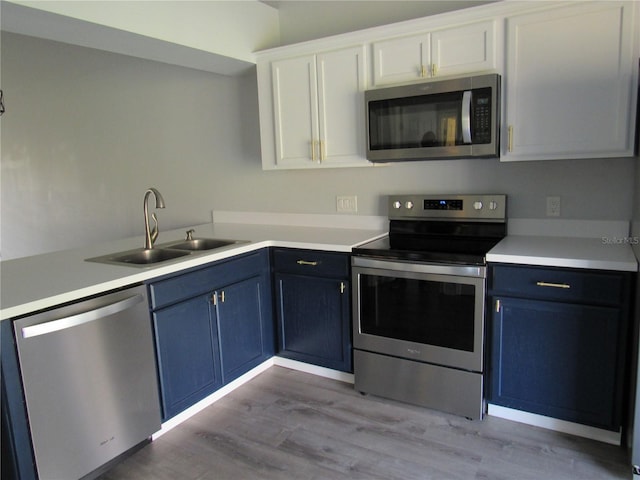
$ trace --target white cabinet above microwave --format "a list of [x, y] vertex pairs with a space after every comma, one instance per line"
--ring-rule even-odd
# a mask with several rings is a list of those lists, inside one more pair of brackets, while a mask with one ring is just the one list
[[379, 86], [452, 75], [461, 75], [467, 73], [492, 70], [496, 68], [496, 44], [495, 40], [496, 20], [491, 20], [407, 37], [393, 38], [377, 41], [372, 44], [373, 56], [373, 86]]

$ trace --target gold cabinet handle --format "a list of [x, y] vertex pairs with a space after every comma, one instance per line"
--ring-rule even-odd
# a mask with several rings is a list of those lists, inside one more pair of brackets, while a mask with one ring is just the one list
[[437, 66], [435, 63], [431, 65], [431, 73], [432, 77], [435, 77], [437, 74]]
[[495, 303], [495, 312], [498, 313], [500, 312], [501, 304], [500, 300], [498, 298]]
[[317, 141], [315, 140], [311, 140], [311, 160], [314, 162], [316, 162], [316, 147]]
[[316, 261], [297, 260], [296, 264], [301, 265], [312, 266], [316, 266], [320, 263]]
[[215, 291], [211, 294], [210, 300], [212, 304], [216, 306], [218, 305], [218, 301], [220, 301], [220, 303], [224, 303], [225, 301], [225, 292], [223, 291], [219, 292]]
[[536, 285], [542, 287], [548, 287], [557, 288], [568, 289], [572, 287], [568, 284], [564, 283], [557, 283], [549, 282], [540, 281], [536, 282]]
[[344, 294], [346, 287], [345, 283], [344, 282], [340, 282], [340, 293], [343, 294]]
[[421, 65], [420, 68], [420, 76], [422, 77], [426, 77], [427, 75], [427, 67], [425, 65]]
[[324, 161], [326, 157], [325, 152], [325, 142], [322, 140], [320, 140], [319, 143], [319, 150], [320, 162]]
[[512, 152], [513, 150], [513, 126], [511, 125], [509, 126], [508, 127], [508, 152]]

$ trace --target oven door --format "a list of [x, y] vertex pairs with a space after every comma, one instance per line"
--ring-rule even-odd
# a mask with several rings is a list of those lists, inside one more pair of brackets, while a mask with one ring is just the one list
[[352, 257], [352, 270], [354, 294], [353, 348], [367, 351], [476, 372], [483, 372], [484, 316], [484, 306], [486, 266], [463, 266], [433, 265]]

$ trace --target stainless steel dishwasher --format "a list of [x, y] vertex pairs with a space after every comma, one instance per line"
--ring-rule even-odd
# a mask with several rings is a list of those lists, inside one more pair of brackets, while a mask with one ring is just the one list
[[89, 478], [104, 464], [142, 442], [160, 428], [160, 411], [153, 342], [146, 287], [137, 286], [15, 320], [14, 325], [36, 465], [40, 480]]

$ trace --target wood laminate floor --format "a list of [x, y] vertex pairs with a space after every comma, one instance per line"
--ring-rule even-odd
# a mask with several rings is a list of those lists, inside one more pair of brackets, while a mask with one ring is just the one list
[[622, 448], [492, 417], [474, 421], [371, 396], [362, 396], [348, 384], [274, 366], [137, 452], [101, 476], [99, 480], [214, 480], [285, 479], [306, 480], [335, 479], [420, 479], [485, 479], [500, 480], [631, 479], [631, 473], [626, 451]]

